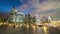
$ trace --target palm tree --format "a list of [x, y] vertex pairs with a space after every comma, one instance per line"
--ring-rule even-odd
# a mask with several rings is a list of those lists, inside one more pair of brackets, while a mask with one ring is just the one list
[[4, 19], [1, 15], [0, 17], [0, 22], [3, 22], [4, 20]]

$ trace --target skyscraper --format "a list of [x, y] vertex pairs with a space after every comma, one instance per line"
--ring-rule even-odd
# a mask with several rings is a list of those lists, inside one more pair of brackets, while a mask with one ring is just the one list
[[23, 13], [22, 13], [16, 9], [15, 8], [13, 5], [11, 12], [10, 11], [10, 15], [8, 21], [11, 22], [20, 22], [18, 23], [25, 21], [23, 20], [24, 16]]
[[40, 15], [38, 14], [34, 15], [36, 16], [36, 23], [40, 23]]

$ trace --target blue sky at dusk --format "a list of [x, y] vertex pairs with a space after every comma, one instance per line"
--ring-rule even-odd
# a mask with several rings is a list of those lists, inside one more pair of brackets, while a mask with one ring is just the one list
[[49, 15], [56, 17], [55, 18], [55, 19], [59, 19], [60, 15], [59, 17], [60, 11], [60, 0], [0, 0], [0, 12], [3, 12], [1, 11], [5, 12], [9, 12], [14, 4], [16, 8], [16, 9], [24, 13], [25, 14], [29, 13], [33, 15], [40, 14], [40, 16]]
[[[7, 12], [8, 11], [9, 12], [14, 4], [16, 8], [17, 7], [19, 6], [19, 7], [24, 4], [28, 4], [28, 1], [32, 1], [30, 0], [0, 0], [0, 12]], [[26, 10], [22, 10], [23, 12], [27, 12], [31, 9], [27, 9]], [[44, 0], [39, 0], [41, 2]]]
[[0, 11], [10, 11], [13, 5], [17, 6], [16, 7], [22, 4], [20, 2], [19, 0], [0, 0]]

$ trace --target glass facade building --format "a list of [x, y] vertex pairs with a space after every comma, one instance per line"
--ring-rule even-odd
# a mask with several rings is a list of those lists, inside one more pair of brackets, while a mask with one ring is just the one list
[[18, 9], [14, 9], [10, 12], [13, 14], [10, 14], [10, 16], [8, 20], [10, 22], [20, 22], [18, 23], [23, 22], [24, 22], [24, 14], [17, 10]]

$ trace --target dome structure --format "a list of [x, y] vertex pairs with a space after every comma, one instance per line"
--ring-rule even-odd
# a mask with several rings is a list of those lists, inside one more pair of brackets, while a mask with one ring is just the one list
[[18, 11], [15, 13], [20, 14], [24, 14], [22, 12]]

